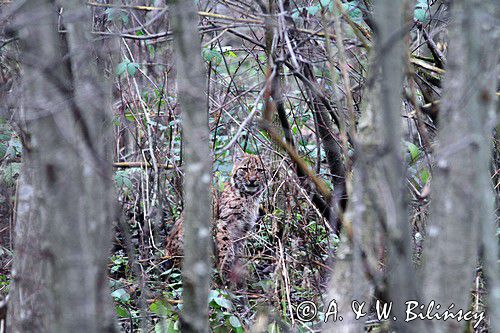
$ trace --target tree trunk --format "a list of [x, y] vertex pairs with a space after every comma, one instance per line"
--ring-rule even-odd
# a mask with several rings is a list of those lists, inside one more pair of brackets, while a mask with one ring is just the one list
[[46, 332], [47, 322], [52, 319], [44, 314], [47, 305], [45, 284], [41, 278], [43, 266], [39, 264], [41, 260], [40, 226], [38, 222], [39, 217], [35, 197], [35, 190], [33, 182], [33, 173], [28, 163], [25, 162], [19, 182], [19, 187], [17, 199], [17, 221], [15, 229], [15, 248], [12, 272], [12, 281], [9, 296], [8, 320], [7, 325], [11, 333], [22, 332]]
[[380, 164], [380, 178], [378, 182], [378, 192], [383, 196], [382, 201], [388, 256], [386, 265], [386, 273], [388, 284], [386, 291], [389, 298], [393, 303], [393, 313], [397, 320], [392, 323], [395, 330], [403, 332], [422, 332], [417, 322], [408, 323], [404, 321], [405, 315], [405, 301], [416, 299], [417, 293], [415, 276], [411, 262], [411, 236], [407, 209], [405, 177], [401, 151], [402, 135], [402, 118], [401, 120], [404, 46], [403, 36], [394, 36], [395, 32], [403, 31], [404, 13], [404, 1], [381, 0], [375, 4], [374, 12], [375, 22], [377, 27], [375, 36], [377, 45], [376, 61], [380, 63], [380, 111], [381, 115], [380, 132], [382, 154]]
[[[455, 21], [450, 29], [450, 44], [440, 120], [439, 145], [433, 177], [431, 213], [427, 227], [425, 280], [427, 300], [434, 300], [444, 308], [454, 303], [454, 309], [467, 311], [471, 297], [471, 290], [482, 230], [484, 235], [486, 260], [484, 268], [488, 275], [491, 295], [490, 302], [492, 331], [499, 330], [498, 265], [498, 243], [487, 234], [495, 234], [492, 191], [489, 168], [491, 157], [490, 139], [494, 123], [494, 108], [499, 42], [494, 13], [499, 11], [495, 1], [459, 0], [453, 2], [451, 10]], [[437, 332], [461, 332], [466, 323], [449, 320], [433, 322]]]
[[[16, 251], [18, 266], [27, 260], [26, 256], [36, 256], [33, 271], [42, 273], [29, 277], [42, 286], [47, 301], [43, 308], [42, 321], [45, 325], [43, 332], [107, 332], [114, 331], [111, 302], [106, 275], [113, 207], [110, 138], [110, 86], [102, 77], [103, 69], [97, 66], [90, 39], [90, 19], [85, 6], [78, 1], [67, 1], [64, 21], [67, 34], [62, 35], [58, 32], [57, 9], [52, 1], [25, 2], [19, 17], [24, 91], [25, 124], [30, 137], [25, 156], [26, 162], [33, 170], [33, 186], [38, 212], [32, 218], [18, 221], [22, 229], [36, 225], [41, 252]], [[12, 311], [29, 311], [29, 300], [37, 294], [24, 294], [17, 304], [12, 304]], [[22, 284], [14, 284], [13, 295], [19, 294]], [[25, 331], [13, 321], [13, 331]], [[15, 246], [24, 246], [21, 238]]]
[[195, 332], [204, 333], [208, 331], [208, 297], [210, 278], [211, 215], [206, 213], [211, 211], [211, 156], [209, 146], [209, 138], [208, 115], [206, 107], [206, 71], [201, 55], [200, 39], [197, 28], [198, 24], [197, 10], [193, 1], [180, 1], [172, 1], [171, 14], [175, 45], [178, 80], [178, 94], [182, 111], [182, 120], [185, 151], [184, 204], [185, 217], [184, 226], [183, 298], [183, 312], [181, 316], [181, 326], [183, 332]]

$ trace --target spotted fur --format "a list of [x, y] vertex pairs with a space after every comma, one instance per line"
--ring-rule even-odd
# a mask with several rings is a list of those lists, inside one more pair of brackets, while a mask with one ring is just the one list
[[[226, 184], [224, 190], [218, 200], [213, 199], [215, 204], [214, 215], [215, 224], [213, 230], [214, 235], [217, 267], [225, 277], [230, 277], [237, 264], [247, 237], [257, 221], [260, 201], [266, 186], [266, 171], [264, 165], [258, 156], [244, 153], [234, 164], [230, 183]], [[182, 224], [184, 219], [183, 214], [175, 224], [168, 236], [166, 244], [166, 254], [170, 257], [178, 257], [182, 255], [182, 238], [183, 232]]]

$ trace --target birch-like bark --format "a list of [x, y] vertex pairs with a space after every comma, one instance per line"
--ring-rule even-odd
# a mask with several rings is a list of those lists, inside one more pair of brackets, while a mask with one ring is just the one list
[[[23, 101], [25, 112], [23, 119], [29, 134], [29, 146], [25, 147], [25, 160], [32, 169], [34, 195], [38, 212], [33, 218], [17, 221], [21, 224], [36, 224], [40, 253], [16, 252], [16, 266], [29, 259], [23, 256], [36, 256], [34, 271], [42, 274], [30, 276], [38, 285], [43, 286], [43, 294], [46, 298], [41, 319], [45, 326], [37, 332], [115, 332], [112, 314], [113, 309], [108, 290], [107, 272], [113, 204], [111, 156], [109, 152], [111, 122], [110, 87], [102, 77], [105, 70], [97, 66], [90, 38], [91, 21], [84, 4], [78, 1], [66, 1], [65, 22], [68, 33], [62, 36], [58, 31], [57, 10], [53, 1], [38, 1], [26, 1], [21, 8], [16, 25], [19, 30], [22, 61], [24, 92]], [[12, 311], [24, 311], [30, 305], [28, 301], [38, 295], [24, 293], [17, 304], [12, 304]], [[23, 326], [17, 326], [18, 321], [13, 321], [13, 332], [25, 332]], [[14, 284], [13, 295], [20, 293], [21, 284]], [[30, 228], [30, 225], [24, 225], [19, 228]], [[17, 244], [23, 244], [23, 240], [17, 240]]]
[[181, 315], [181, 322], [182, 332], [208, 332], [208, 299], [211, 265], [210, 254], [211, 234], [210, 230], [211, 220], [210, 209], [211, 197], [211, 156], [209, 146], [208, 110], [206, 108], [206, 70], [201, 57], [200, 37], [198, 31], [198, 20], [196, 4], [192, 1], [178, 0], [171, 2], [171, 15], [174, 37], [178, 78], [178, 94], [182, 111], [182, 120], [185, 156], [183, 160], [185, 164], [184, 187], [184, 209], [185, 213], [184, 232], [183, 291], [183, 311]]
[[[498, 67], [499, 34], [498, 23], [498, 6], [495, 1], [457, 0], [451, 6], [453, 22], [450, 31], [450, 42], [442, 105], [440, 112], [440, 131], [438, 135], [439, 146], [433, 174], [431, 212], [428, 224], [425, 252], [425, 278], [424, 283], [427, 300], [434, 300], [444, 308], [454, 303], [454, 309], [467, 311], [471, 298], [471, 291], [482, 233], [485, 254], [484, 268], [488, 278], [490, 290], [491, 331], [498, 331], [499, 327], [498, 242], [494, 240], [495, 228], [493, 205], [494, 199], [489, 169], [491, 158], [491, 135], [495, 122], [495, 92]], [[433, 322], [436, 332], [453, 332], [462, 331], [466, 323], [449, 320]]]

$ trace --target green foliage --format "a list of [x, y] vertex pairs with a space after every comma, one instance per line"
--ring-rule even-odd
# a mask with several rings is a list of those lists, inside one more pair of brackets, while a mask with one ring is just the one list
[[21, 163], [9, 163], [6, 167], [2, 169], [0, 173], [2, 182], [8, 186], [13, 186], [20, 172], [21, 167]]
[[125, 59], [117, 65], [115, 71], [116, 75], [120, 76], [124, 76], [127, 72], [130, 76], [134, 76], [138, 68], [139, 68], [139, 64], [132, 62], [128, 59]]
[[426, 185], [429, 179], [430, 175], [430, 173], [428, 169], [424, 169], [420, 171], [420, 177], [422, 184], [422, 185]]
[[159, 321], [155, 325], [155, 332], [163, 332], [161, 333], [169, 332], [179, 332], [179, 325], [178, 316], [177, 312], [173, 309], [172, 305], [169, 304], [165, 301], [161, 300], [157, 300], [150, 305], [149, 310], [159, 318]]
[[128, 269], [128, 258], [123, 255], [123, 251], [119, 251], [119, 252], [111, 256], [110, 261], [111, 259], [112, 265], [110, 271], [112, 274], [117, 272], [121, 270], [127, 271]]
[[425, 24], [429, 22], [430, 18], [430, 8], [427, 0], [418, 0], [415, 6], [414, 13], [414, 20]]
[[128, 170], [119, 170], [115, 172], [115, 174], [114, 179], [117, 187], [120, 188], [124, 188], [130, 190], [132, 190], [133, 186], [133, 184], [130, 177], [130, 173], [131, 173], [133, 169], [137, 170], [138, 168], [132, 168]]
[[123, 287], [112, 292], [111, 295], [115, 300], [120, 302], [121, 303], [127, 303], [130, 299], [130, 294], [128, 294]]
[[209, 294], [209, 304], [211, 309], [210, 320], [214, 328], [214, 332], [226, 332], [230, 331], [235, 332], [244, 332], [243, 326], [239, 318], [234, 314], [235, 308], [233, 301], [234, 295], [232, 295], [228, 292], [224, 290], [211, 290]]
[[116, 306], [115, 309], [117, 315], [121, 318], [127, 318], [129, 317], [129, 313], [126, 308], [125, 308], [122, 306]]
[[363, 24], [363, 17], [362, 12], [357, 2], [356, 1], [352, 1], [350, 2], [342, 3], [343, 11], [347, 13], [350, 18], [350, 19], [359, 24]]
[[207, 48], [203, 48], [202, 51], [202, 55], [203, 59], [207, 62], [211, 62], [216, 66], [218, 66], [222, 61], [223, 60], [222, 55], [219, 51]]
[[225, 46], [221, 48], [224, 55], [225, 56], [231, 58], [236, 58], [238, 57], [234, 51], [232, 51], [232, 47], [230, 46]]
[[22, 146], [21, 142], [18, 137], [15, 133], [10, 125], [2, 118], [0, 118], [0, 159], [5, 157], [6, 158], [13, 158], [21, 156], [22, 150]]
[[166, 319], [159, 322], [155, 324], [154, 331], [156, 333], [171, 333], [180, 332], [179, 326], [179, 322], [178, 321], [174, 321], [170, 319]]
[[421, 153], [420, 149], [414, 144], [410, 142], [407, 142], [407, 146], [410, 154], [411, 159], [411, 163], [415, 162], [419, 157], [420, 157]]
[[[0, 289], [5, 295], [8, 293], [10, 284], [10, 280], [7, 275], [4, 274], [0, 274]], [[0, 255], [4, 255], [1, 250], [3, 249], [0, 246]]]

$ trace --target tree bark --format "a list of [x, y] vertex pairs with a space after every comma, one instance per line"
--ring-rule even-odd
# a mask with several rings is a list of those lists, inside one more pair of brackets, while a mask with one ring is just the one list
[[[46, 297], [41, 320], [45, 326], [38, 332], [110, 332], [115, 331], [107, 280], [107, 266], [114, 197], [112, 191], [112, 171], [110, 143], [111, 125], [110, 85], [102, 77], [103, 69], [97, 66], [90, 38], [90, 18], [84, 5], [78, 1], [67, 1], [64, 21], [68, 33], [62, 36], [58, 31], [57, 9], [52, 1], [25, 2], [19, 15], [20, 40], [23, 74], [25, 115], [23, 119], [30, 137], [24, 156], [28, 165], [33, 169], [33, 185], [38, 213], [29, 219], [18, 221], [20, 228], [37, 227], [40, 252], [16, 251], [18, 266], [27, 260], [26, 256], [34, 256], [39, 259], [33, 263], [35, 272], [42, 272], [29, 277], [43, 287], [43, 293]], [[29, 300], [37, 294], [24, 294], [13, 307], [13, 311], [29, 311]], [[19, 294], [22, 284], [14, 284], [13, 295]], [[13, 332], [20, 332], [25, 330], [14, 321]], [[18, 239], [16, 244], [23, 246], [24, 239]]]
[[9, 296], [8, 319], [7, 323], [8, 331], [13, 333], [20, 332], [46, 332], [47, 321], [52, 319], [43, 314], [47, 305], [47, 296], [43, 279], [41, 279], [43, 267], [39, 263], [42, 258], [39, 238], [40, 234], [39, 213], [37, 208], [33, 180], [33, 173], [28, 163], [25, 162], [19, 182], [19, 187], [17, 199], [17, 221], [15, 229], [15, 248], [12, 272], [12, 280]]
[[[495, 234], [492, 190], [489, 169], [491, 158], [490, 140], [494, 122], [495, 89], [498, 72], [498, 51], [499, 47], [498, 28], [495, 24], [495, 11], [498, 15], [498, 6], [495, 1], [459, 0], [453, 2], [451, 9], [454, 20], [450, 33], [450, 43], [440, 118], [439, 147], [437, 151], [436, 166], [433, 173], [431, 213], [427, 227], [425, 281], [427, 301], [434, 300], [444, 308], [454, 303], [454, 309], [467, 311], [471, 296], [471, 290], [482, 230], [486, 260], [483, 264], [489, 279], [490, 292], [491, 331], [499, 331], [498, 241], [489, 236]], [[455, 332], [463, 330], [465, 322], [449, 321], [433, 321], [436, 332]]]
[[421, 322], [404, 322], [405, 316], [406, 301], [418, 299], [416, 281], [411, 259], [411, 234], [407, 210], [406, 190], [404, 168], [402, 158], [402, 121], [401, 116], [402, 100], [404, 42], [402, 37], [393, 37], [403, 31], [404, 13], [404, 2], [400, 1], [382, 0], [374, 4], [376, 55], [376, 62], [380, 88], [379, 103], [380, 122], [376, 123], [381, 145], [378, 152], [377, 173], [375, 193], [379, 196], [379, 206], [382, 212], [381, 216], [387, 249], [386, 274], [388, 284], [385, 290], [386, 295], [393, 304], [393, 311], [391, 315], [398, 319], [390, 322], [396, 331], [407, 332], [421, 332]]
[[182, 111], [182, 121], [184, 141], [184, 162], [186, 166], [184, 181], [184, 209], [185, 213], [184, 234], [183, 291], [183, 311], [181, 317], [182, 332], [208, 332], [208, 299], [210, 276], [211, 215], [206, 213], [211, 211], [211, 157], [209, 143], [208, 113], [206, 107], [206, 71], [201, 55], [200, 39], [197, 28], [198, 24], [197, 10], [193, 1], [171, 1], [171, 14], [174, 37], [178, 78], [178, 94]]

